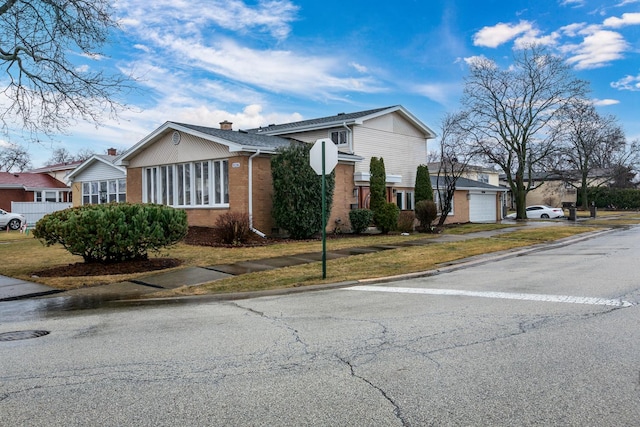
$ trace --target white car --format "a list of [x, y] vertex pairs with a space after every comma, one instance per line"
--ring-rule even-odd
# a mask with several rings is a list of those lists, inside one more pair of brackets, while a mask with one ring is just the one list
[[[527, 218], [532, 219], [540, 218], [544, 219], [555, 218], [562, 218], [565, 216], [564, 212], [562, 208], [555, 208], [544, 205], [534, 205], [526, 207], [526, 212]], [[513, 213], [506, 216], [506, 218], [511, 219], [516, 219], [516, 213]]]
[[15, 213], [11, 213], [4, 210], [0, 208], [0, 229], [4, 229], [8, 227], [9, 229], [13, 230], [17, 230], [21, 228], [22, 224], [26, 223], [26, 219], [23, 215]]

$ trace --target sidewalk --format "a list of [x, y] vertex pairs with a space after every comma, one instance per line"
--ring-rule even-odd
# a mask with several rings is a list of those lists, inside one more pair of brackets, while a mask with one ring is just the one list
[[[254, 272], [264, 271], [307, 263], [322, 261], [321, 251], [290, 256], [283, 256], [228, 264], [203, 267], [189, 267], [168, 272], [151, 273], [136, 280], [116, 283], [100, 286], [63, 291], [43, 285], [0, 275], [0, 302], [62, 293], [57, 296], [79, 296], [117, 298], [130, 298], [163, 290], [174, 289], [182, 286], [203, 284], [227, 277]], [[516, 226], [502, 229], [472, 233], [461, 235], [445, 234], [393, 245], [357, 247], [327, 252], [327, 260], [406, 247], [490, 237], [500, 234], [513, 231]], [[497, 254], [488, 254], [459, 261], [443, 267], [448, 268], [452, 265], [459, 265], [463, 263], [476, 263], [478, 259], [496, 258]], [[527, 226], [541, 226], [566, 225], [566, 223], [550, 222], [529, 222]], [[590, 232], [588, 237], [578, 236], [571, 240], [587, 238], [594, 235]], [[519, 253], [532, 248], [520, 248]], [[553, 242], [544, 246], [554, 245]]]

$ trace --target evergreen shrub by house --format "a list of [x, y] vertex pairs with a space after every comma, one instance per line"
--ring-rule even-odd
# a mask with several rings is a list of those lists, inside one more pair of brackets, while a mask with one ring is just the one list
[[[273, 202], [272, 215], [277, 225], [288, 232], [290, 237], [294, 239], [306, 239], [321, 231], [323, 222], [322, 215], [322, 177], [316, 173], [310, 165], [309, 154], [312, 145], [304, 143], [294, 143], [287, 148], [279, 149], [277, 153], [271, 160], [271, 170], [273, 185]], [[326, 217], [330, 215], [335, 184], [335, 170], [325, 177]]]
[[378, 229], [380, 229], [383, 234], [387, 234], [393, 230], [397, 227], [400, 211], [397, 205], [393, 203], [386, 203], [380, 208], [374, 212], [374, 221]]
[[423, 200], [434, 200], [434, 194], [431, 182], [428, 166], [424, 165], [419, 165], [416, 172], [416, 176], [414, 189], [415, 195], [415, 201], [416, 203]]
[[47, 215], [37, 222], [32, 234], [48, 246], [60, 244], [72, 254], [82, 256], [85, 262], [95, 262], [110, 263], [138, 259], [147, 259], [149, 251], [157, 252], [162, 248], [175, 244], [185, 237], [188, 229], [186, 212], [163, 205], [147, 204], [112, 203], [108, 204], [85, 205], [55, 212]]
[[421, 229], [424, 231], [430, 230], [431, 224], [437, 217], [437, 206], [433, 200], [422, 200], [417, 202], [415, 208], [415, 214], [420, 224]]
[[349, 218], [351, 225], [352, 232], [356, 234], [361, 234], [367, 229], [372, 222], [373, 218], [373, 212], [368, 209], [354, 209], [349, 212]]

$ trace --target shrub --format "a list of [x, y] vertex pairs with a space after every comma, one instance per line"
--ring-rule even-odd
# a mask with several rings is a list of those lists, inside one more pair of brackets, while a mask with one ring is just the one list
[[434, 201], [430, 200], [423, 200], [416, 203], [415, 209], [415, 213], [416, 217], [420, 223], [421, 230], [430, 230], [431, 223], [437, 218], [437, 207]]
[[385, 203], [381, 208], [374, 212], [374, 221], [376, 225], [381, 231], [383, 234], [387, 234], [389, 231], [394, 230], [398, 223], [398, 219], [400, 211], [397, 205], [393, 203]]
[[400, 211], [398, 219], [397, 230], [404, 233], [408, 233], [413, 231], [414, 229], [415, 214], [411, 211]]
[[383, 158], [372, 157], [370, 161], [370, 196], [369, 207], [374, 213], [385, 205], [387, 199], [386, 196], [386, 175], [384, 162]]
[[227, 212], [218, 217], [215, 224], [215, 237], [219, 242], [230, 245], [240, 245], [246, 243], [250, 235], [250, 231], [249, 217], [247, 213], [233, 212]]
[[431, 182], [428, 166], [424, 165], [419, 165], [416, 172], [416, 176], [414, 189], [415, 195], [415, 201], [416, 203], [423, 200], [434, 200], [434, 194]]
[[146, 259], [149, 251], [158, 251], [162, 248], [176, 243], [186, 236], [188, 229], [186, 212], [161, 205], [147, 204], [111, 203], [113, 204], [86, 205], [55, 212], [47, 215], [37, 222], [33, 232], [34, 237], [42, 240], [45, 245], [60, 244], [72, 254], [82, 256], [85, 262], [101, 262], [106, 263], [137, 259]]
[[349, 212], [349, 217], [351, 225], [352, 231], [357, 234], [364, 232], [369, 226], [372, 222], [373, 218], [373, 212], [368, 209], [354, 209]]
[[[322, 177], [316, 174], [310, 165], [309, 158], [310, 144], [297, 143], [279, 151], [271, 160], [271, 169], [273, 184], [273, 204], [272, 213], [277, 226], [286, 230], [292, 239], [307, 239], [322, 230]], [[335, 184], [335, 170], [330, 174], [326, 174], [325, 179], [326, 217], [330, 215]]]

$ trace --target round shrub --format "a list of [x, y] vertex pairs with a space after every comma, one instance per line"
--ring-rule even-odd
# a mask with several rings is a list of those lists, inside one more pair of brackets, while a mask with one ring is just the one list
[[113, 203], [109, 204], [87, 205], [62, 210], [47, 215], [37, 222], [32, 234], [46, 245], [60, 244], [72, 254], [82, 256], [85, 262], [117, 262], [135, 259], [146, 259], [149, 251], [158, 251], [162, 248], [179, 242], [186, 234], [188, 229], [186, 212], [163, 205], [145, 204]]
[[376, 225], [381, 231], [383, 234], [387, 234], [390, 231], [395, 229], [397, 225], [400, 211], [398, 206], [396, 204], [387, 202], [382, 205], [381, 208], [374, 212], [374, 221]]
[[431, 223], [437, 218], [437, 206], [433, 200], [422, 200], [417, 202], [415, 208], [415, 213], [416, 217], [420, 223], [420, 226], [423, 231], [430, 230]]
[[354, 209], [349, 212], [349, 218], [351, 225], [352, 232], [356, 234], [360, 234], [366, 230], [372, 222], [373, 218], [373, 211], [366, 209]]

